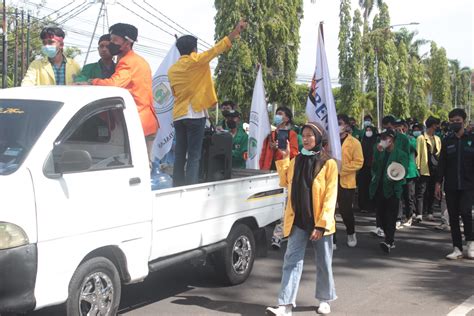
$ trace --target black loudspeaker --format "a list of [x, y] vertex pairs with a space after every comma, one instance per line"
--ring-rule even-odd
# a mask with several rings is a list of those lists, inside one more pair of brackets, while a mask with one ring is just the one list
[[206, 133], [204, 137], [200, 165], [200, 182], [208, 182], [229, 179], [231, 178], [232, 162], [232, 143], [233, 139], [231, 134], [227, 132], [214, 132], [210, 133]]

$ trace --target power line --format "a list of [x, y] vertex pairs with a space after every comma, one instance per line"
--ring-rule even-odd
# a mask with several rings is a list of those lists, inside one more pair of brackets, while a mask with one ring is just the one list
[[75, 2], [75, 0], [72, 0], [71, 2], [58, 9], [47, 15], [42, 17], [42, 20], [45, 19], [50, 16], [57, 13], [62, 10], [69, 6]]
[[118, 2], [117, 3], [117, 4], [125, 9], [131, 13], [142, 19], [144, 21], [154, 26], [162, 31], [166, 33], [174, 38], [174, 34], [171, 33], [167, 31], [161, 27], [150, 21], [145, 18], [137, 13], [130, 9]]
[[[203, 45], [208, 47], [206, 48], [210, 48], [214, 46], [211, 44], [210, 44], [201, 38], [194, 34], [190, 31], [179, 24], [157, 9], [153, 6], [148, 3], [148, 2], [144, 0], [144, 3], [150, 7], [153, 10], [171, 22], [176, 25], [187, 33], [192, 35], [194, 36], [203, 43], [206, 45]], [[155, 16], [156, 15], [152, 15], [154, 16], [157, 18], [159, 18]]]
[[90, 3], [85, 6], [85, 7], [78, 11], [73, 14], [70, 15], [60, 22], [57, 23], [62, 24], [63, 24], [72, 19], [77, 17], [80, 14], [84, 12], [89, 9], [92, 5], [92, 3]]
[[86, 4], [86, 1], [83, 1], [82, 3], [75, 7], [71, 10], [67, 12], [56, 17], [53, 21], [56, 22], [63, 17], [73, 13], [76, 10], [80, 8], [85, 4]]

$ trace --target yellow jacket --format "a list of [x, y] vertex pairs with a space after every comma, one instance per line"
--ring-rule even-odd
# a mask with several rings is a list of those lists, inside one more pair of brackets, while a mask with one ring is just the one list
[[421, 176], [430, 176], [428, 161], [428, 157], [427, 144], [429, 144], [433, 150], [435, 147], [435, 157], [439, 158], [441, 150], [441, 139], [437, 136], [433, 134], [434, 140], [434, 145], [428, 134], [424, 133], [417, 138], [417, 143], [416, 148], [417, 146], [416, 165], [418, 170]]
[[195, 113], [214, 106], [217, 102], [217, 98], [212, 79], [209, 63], [215, 57], [231, 48], [232, 45], [229, 37], [225, 37], [212, 48], [200, 54], [196, 53], [181, 56], [177, 62], [168, 70], [168, 76], [170, 84], [175, 100], [173, 112], [174, 120], [187, 114], [190, 103]]
[[[332, 159], [327, 160], [314, 180], [312, 185], [313, 203], [314, 226], [326, 229], [324, 235], [329, 235], [334, 233], [336, 229], [335, 222], [335, 210], [338, 188], [338, 170], [337, 163]], [[288, 192], [288, 197], [286, 209], [284, 215], [283, 232], [285, 237], [290, 235], [294, 220], [295, 213], [292, 207], [291, 198], [292, 183], [294, 173], [295, 159], [290, 160], [287, 158], [275, 162], [280, 178], [280, 186], [287, 188]]]
[[[46, 58], [42, 58], [32, 62], [29, 67], [22, 81], [21, 86], [29, 86], [52, 85], [56, 85], [56, 82], [53, 67], [49, 60]], [[74, 78], [81, 72], [81, 68], [77, 62], [72, 59], [67, 58], [66, 61], [65, 80], [67, 85], [74, 83]]]
[[357, 171], [361, 169], [363, 165], [364, 160], [361, 143], [354, 137], [349, 134], [345, 140], [342, 145], [342, 159], [340, 175], [340, 184], [342, 188], [349, 189], [356, 189], [356, 175]]

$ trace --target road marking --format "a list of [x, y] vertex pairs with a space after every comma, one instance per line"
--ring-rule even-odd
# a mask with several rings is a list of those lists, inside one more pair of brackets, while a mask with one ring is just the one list
[[464, 316], [468, 314], [471, 310], [474, 310], [474, 295], [473, 295], [449, 313], [448, 312], [447, 316]]

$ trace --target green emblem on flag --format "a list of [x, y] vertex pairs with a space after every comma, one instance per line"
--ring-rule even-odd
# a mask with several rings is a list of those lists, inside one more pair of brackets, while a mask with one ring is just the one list
[[250, 159], [254, 159], [257, 154], [257, 140], [255, 138], [251, 137], [250, 139], [249, 137], [249, 157]]

